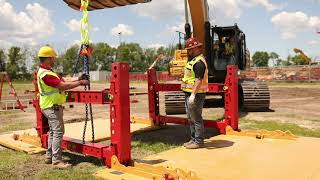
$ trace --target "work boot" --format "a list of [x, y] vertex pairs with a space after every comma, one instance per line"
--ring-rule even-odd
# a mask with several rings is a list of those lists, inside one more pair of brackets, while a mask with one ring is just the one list
[[67, 169], [71, 167], [71, 164], [61, 161], [57, 161], [59, 162], [53, 162], [52, 164], [53, 168], [60, 169]]
[[185, 147], [188, 145], [193, 143], [193, 140], [191, 138], [190, 140], [182, 145]]
[[52, 164], [52, 158], [46, 157], [45, 162], [45, 164]]
[[198, 144], [198, 143], [193, 142], [191, 143], [186, 145], [185, 148], [188, 149], [196, 149], [204, 147], [203, 143]]

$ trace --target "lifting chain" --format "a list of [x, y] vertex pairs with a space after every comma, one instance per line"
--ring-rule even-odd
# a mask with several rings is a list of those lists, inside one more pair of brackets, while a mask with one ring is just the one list
[[[84, 87], [85, 92], [86, 91], [91, 89], [90, 84], [90, 77], [89, 70], [90, 72], [89, 63], [89, 59], [91, 52], [91, 50], [89, 46], [87, 45], [81, 45], [77, 61], [75, 64], [74, 70], [74, 74], [78, 73], [77, 72], [77, 68], [81, 60], [83, 60], [83, 73], [87, 75], [89, 81], [89, 85], [85, 85]], [[84, 145], [85, 143], [85, 137], [87, 125], [87, 123], [89, 119], [89, 113], [90, 115], [91, 124], [92, 134], [92, 142], [94, 142], [95, 137], [94, 126], [93, 117], [92, 104], [90, 103], [86, 103], [85, 106], [85, 121], [82, 139]]]
[[[91, 55], [91, 49], [89, 46], [90, 40], [89, 33], [91, 29], [91, 26], [89, 22], [88, 13], [89, 0], [81, 0], [81, 4], [80, 11], [82, 11], [83, 15], [83, 16], [80, 22], [81, 34], [81, 44], [82, 44], [79, 52], [78, 61], [75, 65], [77, 66], [79, 64], [79, 60], [83, 57], [83, 73], [87, 75], [89, 81], [90, 81], [90, 77], [89, 70], [90, 72], [89, 63], [89, 58]], [[85, 107], [85, 113], [86, 115], [85, 122], [82, 139], [84, 145], [85, 143], [85, 136], [87, 125], [87, 124], [89, 117], [89, 113], [90, 115], [92, 134], [92, 141], [93, 143], [95, 138], [94, 127], [93, 118], [92, 105], [91, 103], [87, 104], [86, 102]], [[88, 86], [87, 84], [84, 88], [85, 91], [90, 90], [90, 82]]]

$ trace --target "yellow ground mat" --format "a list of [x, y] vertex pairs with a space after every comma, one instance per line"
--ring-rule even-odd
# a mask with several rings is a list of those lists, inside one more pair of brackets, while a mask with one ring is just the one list
[[251, 137], [224, 135], [220, 135], [205, 141], [205, 148], [193, 150], [189, 150], [182, 147], [177, 148], [152, 156], [146, 158], [144, 162], [148, 164], [148, 161], [157, 162], [156, 165], [178, 167], [182, 169], [187, 169], [196, 173], [201, 179], [208, 180], [212, 180], [216, 179], [223, 180], [269, 180], [273, 179], [290, 180], [320, 180], [320, 138], [312, 138], [300, 137], [296, 140], [262, 139], [258, 139]]
[[[44, 152], [46, 150], [38, 146], [32, 145], [29, 143], [25, 143], [14, 139], [14, 136], [21, 136], [25, 135], [37, 137], [37, 133], [35, 129], [26, 129], [28, 130], [16, 131], [6, 134], [0, 135], [0, 145], [13, 149], [31, 154]], [[97, 142], [110, 139], [110, 120], [106, 119], [94, 119], [95, 137], [95, 142]], [[85, 122], [78, 122], [76, 123], [65, 124], [65, 136], [70, 138], [82, 140], [82, 136]], [[132, 122], [130, 127], [131, 129], [131, 133], [137, 133], [154, 129], [157, 128], [152, 125], [149, 120], [141, 118], [132, 117]], [[92, 141], [92, 135], [91, 126], [90, 122], [88, 122], [85, 137], [85, 141]]]
[[[258, 139], [253, 137], [226, 135], [220, 135], [205, 141], [205, 147], [200, 149], [189, 150], [183, 147], [180, 147], [151, 156], [139, 161], [141, 163], [151, 164], [154, 166], [160, 166], [174, 169], [178, 168], [188, 172], [194, 172], [199, 179], [206, 180], [296, 180], [320, 180], [320, 138], [314, 138], [299, 137], [295, 140], [267, 139]], [[139, 178], [130, 178], [130, 175], [136, 174], [136, 170], [132, 173], [117, 172], [113, 169], [106, 169], [98, 171], [95, 175], [100, 178], [129, 180]]]

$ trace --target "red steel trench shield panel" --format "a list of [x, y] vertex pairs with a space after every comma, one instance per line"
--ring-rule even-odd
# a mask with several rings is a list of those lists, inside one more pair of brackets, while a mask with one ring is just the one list
[[[224, 84], [217, 83], [213, 83], [209, 84], [209, 92], [216, 93], [224, 94], [225, 103], [224, 101], [225, 107], [224, 120], [218, 121], [204, 120], [204, 127], [210, 127], [217, 128], [221, 134], [225, 134], [227, 126], [231, 126], [234, 130], [238, 130], [238, 77], [237, 73], [238, 69], [237, 66], [229, 65], [227, 68], [227, 74], [226, 79]], [[150, 69], [152, 70], [148, 70], [148, 85], [149, 107], [149, 117], [153, 120], [156, 125], [160, 125], [168, 123], [173, 123], [177, 124], [188, 125], [188, 121], [186, 118], [167, 116], [160, 115], [159, 106], [159, 92], [172, 91], [181, 91], [181, 84], [163, 84], [159, 83], [157, 77], [155, 69]]]
[[[130, 115], [129, 92], [129, 65], [126, 63], [112, 63], [112, 76], [110, 84], [110, 91], [106, 90], [96, 91], [67, 91], [68, 97], [67, 102], [100, 104], [110, 104], [110, 122], [111, 142], [109, 146], [96, 143], [83, 143], [82, 140], [74, 139], [66, 137], [63, 137], [62, 147], [68, 150], [95, 157], [102, 159], [107, 166], [111, 167], [111, 157], [115, 154], [122, 164], [128, 164], [131, 159], [131, 149], [130, 126]], [[34, 74], [35, 98], [33, 104], [36, 110], [37, 124], [36, 128], [38, 135], [41, 139], [42, 147], [47, 148], [48, 146], [48, 134], [49, 128], [47, 118], [42, 113], [39, 104], [39, 98], [38, 96], [39, 92], [37, 84], [36, 71]]]

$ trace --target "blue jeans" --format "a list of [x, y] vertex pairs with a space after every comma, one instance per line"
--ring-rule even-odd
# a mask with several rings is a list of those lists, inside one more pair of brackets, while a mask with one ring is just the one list
[[200, 93], [196, 94], [195, 98], [195, 102], [191, 107], [188, 102], [191, 94], [186, 93], [185, 100], [185, 105], [188, 119], [190, 124], [191, 140], [196, 143], [198, 144], [202, 144], [204, 140], [204, 127], [202, 115], [202, 111], [205, 99], [206, 94], [204, 93]]

